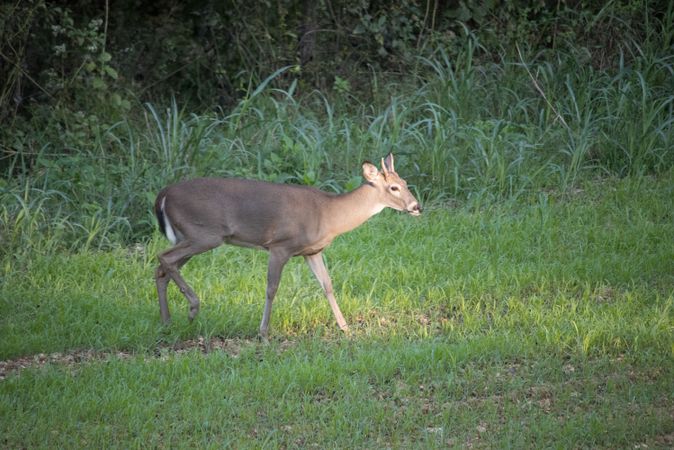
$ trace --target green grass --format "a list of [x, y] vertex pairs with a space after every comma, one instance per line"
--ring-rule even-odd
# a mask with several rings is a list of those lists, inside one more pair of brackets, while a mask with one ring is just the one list
[[[486, 49], [475, 34], [455, 35], [451, 49], [440, 48], [415, 61], [418, 69], [400, 78], [372, 72], [371, 93], [361, 96], [368, 85], [311, 93], [298, 81], [285, 90], [275, 88], [276, 76], [296, 76], [278, 69], [228, 111], [190, 113], [179, 98], [168, 105], [130, 103], [121, 116], [105, 106], [89, 111], [44, 105], [3, 132], [0, 184], [0, 448], [223, 448], [297, 447], [338, 448], [672, 448], [674, 441], [674, 86], [672, 50], [672, 8], [639, 33], [622, 35], [611, 49], [578, 48], [576, 40], [559, 35], [552, 48]], [[187, 303], [172, 284], [168, 293], [174, 322], [161, 326], [153, 278], [157, 253], [169, 245], [159, 234], [150, 207], [158, 190], [174, 180], [197, 176], [235, 176], [312, 185], [334, 193], [355, 188], [363, 159], [377, 160], [392, 150], [398, 170], [427, 209], [419, 219], [386, 211], [334, 243], [325, 253], [338, 300], [352, 333], [341, 335], [320, 289], [301, 259], [287, 264], [271, 317], [271, 343], [260, 343], [256, 336], [263, 309], [267, 255], [227, 246], [192, 259], [182, 272], [202, 299], [201, 313], [192, 324], [187, 321]]]
[[49, 367], [6, 380], [1, 384], [5, 447], [108, 447], [133, 448], [162, 447], [308, 447], [333, 448], [438, 447], [475, 445], [479, 447], [629, 447], [639, 443], [656, 444], [659, 437], [673, 431], [671, 382], [673, 374], [671, 365], [661, 366], [661, 359], [648, 353], [639, 357], [583, 359], [548, 352], [533, 356], [516, 343], [483, 338], [456, 344], [440, 338], [419, 341], [395, 339], [367, 341], [339, 341], [305, 340], [283, 353], [275, 346], [248, 345], [236, 358], [222, 352], [150, 358], [140, 356], [127, 360], [112, 359], [72, 368]]
[[[77, 363], [51, 363], [13, 372], [0, 382], [0, 441], [3, 447], [313, 447], [555, 447], [630, 448], [643, 443], [651, 448], [671, 446], [674, 432], [674, 231], [674, 182], [671, 172], [659, 177], [635, 177], [584, 182], [573, 192], [548, 191], [483, 208], [431, 208], [419, 219], [385, 211], [357, 230], [337, 239], [326, 253], [339, 303], [354, 332], [348, 338], [339, 332], [319, 287], [301, 260], [293, 261], [285, 269], [272, 316], [270, 345], [255, 340], [263, 306], [266, 254], [227, 246], [189, 261], [183, 273], [203, 299], [201, 313], [191, 325], [187, 320], [187, 303], [174, 287], [169, 292], [174, 323], [161, 327], [153, 280], [154, 254], [167, 246], [158, 236], [149, 243], [125, 248], [10, 256], [2, 258], [0, 293], [0, 359], [94, 348], [101, 357]], [[201, 336], [207, 342], [232, 337], [236, 350], [173, 352], [172, 347]]]

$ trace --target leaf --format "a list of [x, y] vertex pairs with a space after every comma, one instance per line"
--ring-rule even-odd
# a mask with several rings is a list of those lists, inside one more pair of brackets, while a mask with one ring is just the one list
[[294, 67], [290, 65], [281, 68], [277, 70], [260, 83], [253, 93], [249, 96], [249, 100], [255, 97], [262, 92], [271, 81], [278, 76], [287, 70]]
[[471, 16], [471, 11], [463, 4], [462, 3], [458, 10], [458, 17], [457, 17], [459, 21], [465, 22], [471, 19], [472, 15]]
[[304, 173], [302, 177], [303, 184], [308, 185], [315, 185], [317, 181], [317, 179], [315, 171], [311, 169], [310, 169]]
[[118, 79], [118, 74], [116, 70], [110, 66], [105, 65], [104, 68], [103, 67], [105, 73], [112, 78], [116, 80]]
[[109, 53], [104, 51], [100, 54], [99, 59], [102, 62], [108, 62], [112, 59], [112, 55]]
[[92, 79], [92, 87], [95, 89], [99, 90], [103, 90], [107, 88], [107, 85], [103, 79], [99, 77], [96, 77]]

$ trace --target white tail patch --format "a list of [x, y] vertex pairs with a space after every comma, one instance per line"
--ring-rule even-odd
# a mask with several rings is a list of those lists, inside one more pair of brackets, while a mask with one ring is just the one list
[[164, 224], [166, 236], [174, 246], [177, 242], [177, 237], [175, 232], [169, 220], [168, 216], [165, 211], [165, 206], [166, 198], [165, 196], [162, 200], [160, 207], [163, 215]]

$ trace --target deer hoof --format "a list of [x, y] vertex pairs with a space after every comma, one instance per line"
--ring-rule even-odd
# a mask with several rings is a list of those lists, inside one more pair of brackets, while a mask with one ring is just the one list
[[351, 336], [351, 331], [348, 325], [344, 324], [343, 326], [340, 326], [341, 331], [345, 334], [344, 335], [348, 337]]
[[259, 332], [258, 336], [258, 340], [266, 344], [269, 343], [268, 330], [262, 330], [262, 328]]
[[197, 315], [199, 311], [199, 306], [197, 305], [195, 306], [190, 307], [190, 311], [188, 317], [189, 321], [192, 322]]

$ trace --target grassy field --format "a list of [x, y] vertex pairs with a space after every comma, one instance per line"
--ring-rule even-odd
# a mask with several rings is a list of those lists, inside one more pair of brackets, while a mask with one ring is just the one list
[[[555, 34], [505, 48], [487, 29], [436, 34], [423, 52], [416, 37], [405, 70], [388, 72], [369, 65], [352, 80], [326, 71], [324, 88], [314, 90], [297, 66], [271, 66], [263, 76], [250, 77], [223, 106], [218, 94], [200, 111], [176, 81], [175, 98], [153, 97], [133, 72], [116, 71], [112, 47], [87, 44], [76, 27], [68, 30], [72, 42], [82, 41], [84, 71], [47, 71], [44, 75], [55, 82], [54, 98], [27, 98], [19, 109], [23, 63], [5, 65], [15, 77], [0, 86], [1, 114], [14, 118], [0, 133], [0, 448], [674, 448], [674, 8], [637, 2], [609, 2], [597, 11], [540, 5], [538, 22], [530, 22], [531, 9], [511, 10], [511, 31], [551, 30]], [[286, 264], [272, 314], [269, 343], [256, 338], [264, 302], [267, 254], [225, 246], [189, 261], [182, 273], [202, 299], [201, 312], [191, 324], [187, 319], [188, 305], [173, 284], [168, 290], [173, 323], [161, 326], [153, 276], [157, 253], [169, 246], [157, 230], [151, 207], [157, 192], [169, 182], [196, 176], [235, 176], [314, 186], [335, 193], [358, 187], [362, 160], [377, 161], [391, 151], [396, 155], [396, 168], [426, 209], [418, 219], [387, 210], [337, 240], [325, 252], [339, 304], [352, 332], [341, 334], [319, 286], [301, 259]], [[51, 58], [67, 69], [78, 53], [69, 48]], [[84, 37], [105, 44], [93, 21]], [[67, 13], [36, 2], [58, 18]], [[25, 43], [33, 42], [32, 27], [25, 25]]]
[[434, 205], [419, 219], [387, 211], [335, 242], [326, 254], [339, 301], [353, 332], [347, 337], [339, 332], [318, 286], [301, 259], [286, 267], [271, 321], [271, 343], [258, 342], [256, 334], [263, 307], [266, 254], [228, 246], [194, 259], [183, 271], [203, 299], [201, 313], [191, 325], [187, 320], [187, 304], [173, 286], [169, 292], [174, 323], [161, 327], [153, 282], [154, 255], [168, 244], [157, 235], [146, 244], [99, 251], [60, 252], [2, 259], [0, 294], [0, 359], [4, 360], [0, 392], [0, 445], [6, 448], [67, 447], [232, 447], [241, 448], [313, 447], [324, 448], [450, 447], [667, 448], [674, 444], [674, 179], [671, 175], [587, 181], [571, 192], [549, 191], [480, 209]]

